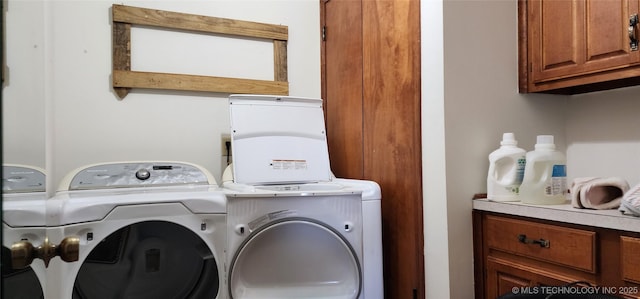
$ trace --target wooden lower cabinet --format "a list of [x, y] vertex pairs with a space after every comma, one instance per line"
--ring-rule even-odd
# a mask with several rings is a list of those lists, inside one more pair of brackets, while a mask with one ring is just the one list
[[615, 295], [621, 298], [640, 298], [640, 233], [622, 231], [570, 224], [475, 210], [473, 214], [475, 280], [476, 284], [476, 299], [484, 298], [491, 299], [516, 292], [535, 291], [534, 286], [542, 287], [546, 291], [554, 292], [562, 290], [557, 287], [580, 282], [577, 287], [583, 291], [599, 291], [604, 294]]
[[624, 280], [633, 282], [640, 283], [640, 267], [637, 266], [640, 265], [640, 239], [631, 237], [621, 236], [622, 246], [621, 250], [622, 254], [621, 258], [624, 263], [622, 274]]
[[576, 280], [561, 277], [535, 267], [526, 266], [515, 262], [503, 259], [488, 257], [486, 265], [486, 279], [487, 293], [492, 296], [488, 298], [494, 298], [499, 295], [511, 293], [514, 287], [520, 290], [528, 286], [545, 285], [565, 285]]

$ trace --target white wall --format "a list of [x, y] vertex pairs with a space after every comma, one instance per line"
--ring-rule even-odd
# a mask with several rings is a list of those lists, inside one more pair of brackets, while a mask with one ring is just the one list
[[5, 39], [6, 44], [10, 45], [5, 57], [10, 63], [5, 69], [3, 88], [2, 111], [2, 124], [3, 164], [19, 164], [41, 168], [45, 168], [45, 134], [44, 75], [43, 71], [44, 59], [43, 5], [39, 2], [32, 1], [11, 2], [10, 9], [6, 10], [5, 23], [7, 27]]
[[[423, 41], [423, 118], [424, 152], [423, 156], [424, 182], [426, 285], [427, 298], [473, 298], [473, 273], [471, 215], [473, 194], [486, 192], [486, 172], [488, 168], [488, 154], [498, 147], [502, 132], [514, 132], [521, 147], [531, 151], [537, 134], [553, 134], [560, 150], [566, 151], [569, 182], [575, 177], [588, 176], [621, 176], [633, 184], [640, 180], [640, 119], [636, 114], [640, 110], [639, 87], [571, 96], [532, 94], [518, 94], [517, 89], [517, 2], [496, 0], [431, 0], [422, 2]], [[440, 21], [426, 6], [433, 8], [442, 5], [444, 19]], [[444, 62], [442, 74], [429, 63], [442, 58]], [[440, 187], [444, 175], [446, 188]], [[448, 255], [447, 264], [440, 260]], [[445, 236], [442, 231], [445, 226], [448, 230]], [[443, 38], [438, 37], [439, 31], [443, 31]]]
[[[514, 132], [520, 146], [532, 150], [537, 134], [554, 134], [559, 149], [564, 150], [566, 141], [565, 129], [566, 97], [546, 95], [519, 95], [517, 89], [517, 1], [488, 1], [432, 0], [442, 5], [443, 21], [422, 17], [422, 30], [428, 32], [435, 30], [443, 30], [443, 38], [423, 43], [423, 59], [442, 59], [444, 63], [438, 90], [431, 86], [434, 75], [428, 65], [423, 65], [423, 93], [424, 118], [422, 130], [424, 135], [437, 137], [423, 141], [424, 176], [424, 194], [426, 293], [428, 298], [473, 298], [473, 254], [471, 213], [472, 207], [471, 199], [474, 194], [486, 192], [486, 173], [488, 169], [488, 154], [498, 146], [503, 132]], [[448, 259], [442, 262], [442, 256], [429, 251], [434, 248], [448, 254]], [[442, 58], [431, 58], [434, 48], [441, 48]], [[442, 113], [430, 112], [428, 107], [441, 106]], [[439, 125], [433, 126], [434, 118], [439, 119]], [[428, 163], [428, 161], [446, 161], [443, 163]], [[442, 235], [443, 226], [447, 228], [446, 235]], [[444, 151], [433, 150], [444, 146]], [[444, 179], [445, 187], [439, 186]]]
[[599, 92], [573, 96], [569, 98], [569, 107], [567, 115], [567, 137], [568, 145], [567, 150], [568, 170], [571, 177], [585, 177], [589, 176], [602, 177], [621, 177], [628, 181], [631, 186], [640, 183], [640, 87], [630, 87], [623, 89]]
[[473, 194], [486, 192], [486, 178], [489, 164], [488, 154], [498, 147], [503, 132], [514, 132], [521, 148], [533, 150], [537, 134], [554, 134], [556, 144], [561, 151], [566, 148], [565, 124], [567, 108], [567, 97], [550, 95], [520, 95], [517, 90], [517, 52], [517, 1], [458, 1], [444, 1], [444, 89], [447, 192], [450, 279], [451, 298], [473, 298], [473, 289], [471, 199]]
[[421, 2], [421, 38], [422, 42], [421, 57], [421, 75], [422, 103], [421, 111], [422, 131], [423, 205], [425, 278], [426, 298], [450, 298], [449, 280], [451, 270], [449, 266], [449, 241], [447, 209], [445, 130], [444, 125], [444, 85], [443, 4], [442, 0], [427, 0]]
[[[120, 101], [111, 88], [111, 1], [46, 1], [8, 1], [10, 14], [36, 22], [9, 27], [8, 37], [15, 37], [13, 30], [18, 27], [21, 32], [34, 32], [36, 41], [27, 41], [28, 46], [37, 47], [41, 59], [32, 59], [29, 67], [37, 69], [29, 74], [44, 77], [39, 84], [32, 84], [39, 93], [37, 99], [44, 102], [46, 121], [38, 117], [36, 126], [41, 132], [37, 139], [46, 145], [46, 166], [49, 176], [48, 183], [49, 191], [54, 192], [63, 177], [75, 168], [92, 163], [131, 160], [161, 160], [184, 161], [202, 165], [219, 179], [221, 170], [221, 136], [228, 133], [229, 126], [226, 94], [164, 91], [134, 90]], [[164, 30], [152, 30], [135, 26], [132, 30], [132, 70], [170, 72], [273, 80], [273, 47], [270, 42]], [[288, 75], [290, 95], [320, 97], [320, 67], [319, 2], [314, 0], [258, 1], [242, 0], [228, 1], [216, 0], [164, 1], [151, 0], [118, 2], [118, 4], [289, 26], [288, 54]], [[8, 39], [8, 64], [11, 69], [23, 66], [24, 60], [14, 61], [12, 54], [25, 50], [23, 46]], [[24, 85], [17, 85], [17, 79], [9, 82], [4, 95], [8, 102], [23, 100], [10, 92], [19, 88], [23, 94], [29, 91]], [[24, 2], [37, 7], [42, 14], [33, 14], [33, 10], [17, 10]], [[20, 118], [30, 114], [21, 112]], [[15, 127], [5, 124], [5, 128]]]

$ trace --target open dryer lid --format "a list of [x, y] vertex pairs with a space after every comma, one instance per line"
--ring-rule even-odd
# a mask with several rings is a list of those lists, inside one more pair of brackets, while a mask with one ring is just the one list
[[321, 99], [281, 96], [257, 95], [230, 95], [229, 100], [230, 105], [231, 137], [233, 161], [234, 183], [254, 185], [323, 182], [330, 181], [331, 175], [328, 150]]

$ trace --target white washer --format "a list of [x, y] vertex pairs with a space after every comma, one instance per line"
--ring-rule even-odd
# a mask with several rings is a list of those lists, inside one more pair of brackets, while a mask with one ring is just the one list
[[[46, 298], [60, 299], [101, 298], [227, 298], [225, 289], [226, 197], [219, 189], [210, 173], [196, 165], [177, 162], [124, 162], [92, 165], [69, 174], [54, 197], [47, 200], [47, 235], [49, 244], [64, 244], [70, 238], [76, 238], [79, 245], [76, 255], [78, 262], [64, 262], [58, 257], [51, 258], [46, 273]], [[65, 245], [57, 245], [56, 254], [74, 255], [65, 251]]]
[[383, 298], [382, 254], [380, 199], [380, 187], [373, 181], [337, 179], [333, 177], [330, 170], [321, 99], [252, 95], [231, 95], [230, 100], [232, 153], [233, 163], [224, 174], [223, 185], [228, 197], [228, 286], [229, 298], [241, 299], [266, 298], [359, 298], [374, 299]]
[[32, 265], [12, 265], [10, 249], [14, 243], [26, 239], [30, 240], [37, 244], [42, 243], [46, 236], [45, 221], [45, 201], [47, 197], [45, 190], [45, 174], [42, 169], [31, 166], [11, 164], [5, 164], [2, 171], [3, 177], [2, 184], [3, 192], [2, 196], [3, 204], [3, 236], [2, 259], [2, 277], [3, 281], [2, 298], [43, 298], [43, 288], [45, 277], [45, 270], [43, 262], [37, 262]]

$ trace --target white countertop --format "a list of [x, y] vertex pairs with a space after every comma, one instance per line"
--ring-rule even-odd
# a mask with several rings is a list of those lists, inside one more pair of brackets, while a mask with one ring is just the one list
[[541, 219], [589, 226], [636, 232], [640, 232], [640, 217], [626, 216], [616, 209], [608, 210], [599, 210], [581, 209], [573, 208], [568, 200], [566, 204], [558, 205], [531, 205], [518, 202], [497, 202], [481, 199], [473, 199], [473, 209]]

